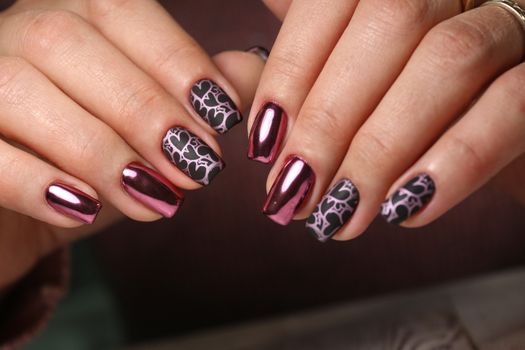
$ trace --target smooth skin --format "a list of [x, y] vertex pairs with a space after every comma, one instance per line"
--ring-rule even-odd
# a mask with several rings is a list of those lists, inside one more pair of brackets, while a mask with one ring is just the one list
[[316, 173], [316, 183], [309, 197], [297, 213], [296, 219], [306, 219], [328, 189], [343, 178], [351, 179], [360, 191], [360, 203], [353, 217], [333, 239], [350, 240], [362, 234], [377, 215], [383, 201], [409, 180], [422, 173], [430, 174], [438, 190], [426, 208], [403, 223], [404, 227], [421, 227], [433, 221], [490, 181], [512, 193], [521, 203], [525, 203], [525, 115], [523, 87], [525, 80], [525, 33], [518, 20], [507, 11], [492, 5], [463, 12], [460, 0], [321, 0], [266, 0], [265, 2], [284, 23], [261, 78], [248, 123], [250, 128], [259, 109], [268, 101], [278, 103], [290, 117], [286, 139], [266, 183], [269, 190], [288, 156], [297, 155], [307, 161]]
[[[201, 187], [171, 164], [162, 153], [160, 141], [171, 126], [182, 126], [197, 135], [220, 154], [220, 149], [215, 139], [216, 133], [196, 115], [187, 97], [192, 85], [201, 78], [212, 79], [225, 89], [237, 105], [242, 107], [251, 103], [264, 62], [257, 55], [241, 52], [225, 52], [211, 58], [188, 36], [157, 2], [150, 0], [123, 1], [119, 0], [21, 0], [0, 15], [0, 166], [2, 173], [0, 185], [0, 291], [23, 275], [42, 257], [70, 242], [98, 231], [125, 216], [138, 221], [157, 221], [160, 216], [129, 196], [120, 184], [122, 171], [128, 163], [138, 161], [155, 169], [179, 188], [190, 190]], [[44, 195], [48, 185], [56, 181], [66, 183], [104, 202], [103, 211], [94, 225], [85, 226], [57, 212], [47, 204]]]

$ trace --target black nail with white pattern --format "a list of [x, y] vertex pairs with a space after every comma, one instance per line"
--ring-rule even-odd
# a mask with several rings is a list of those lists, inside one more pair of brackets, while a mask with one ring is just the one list
[[237, 124], [241, 122], [243, 118], [237, 107], [230, 97], [215, 82], [205, 79], [199, 81], [192, 87], [190, 95], [190, 101], [198, 115], [220, 134], [227, 132]]
[[225, 168], [225, 163], [204, 141], [186, 129], [176, 127], [169, 130], [163, 140], [163, 149], [164, 153], [173, 164], [192, 179], [198, 183], [204, 185], [208, 185], [216, 175]]
[[343, 179], [333, 186], [323, 198], [314, 211], [307, 220], [306, 227], [309, 233], [321, 242], [325, 242], [335, 235], [350, 219], [353, 215], [359, 203], [359, 192], [356, 186], [348, 179]]
[[385, 219], [388, 222], [392, 224], [400, 224], [417, 213], [429, 203], [433, 196], [436, 190], [435, 183], [429, 175], [425, 174], [420, 174], [406, 184], [396, 192], [382, 204], [381, 214]]

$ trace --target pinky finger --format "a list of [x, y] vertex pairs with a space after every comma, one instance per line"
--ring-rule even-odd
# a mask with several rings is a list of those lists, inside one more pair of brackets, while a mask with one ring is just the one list
[[525, 64], [521, 64], [503, 75], [492, 84], [484, 94], [462, 119], [444, 134], [441, 138], [393, 187], [392, 194], [382, 207], [382, 215], [387, 221], [409, 227], [418, 227], [428, 224], [442, 215], [489, 181], [503, 169], [525, 152], [525, 96], [522, 89], [525, 81]]
[[83, 182], [61, 171], [36, 157], [5, 142], [0, 140], [0, 168], [2, 172], [0, 179], [0, 207], [11, 210], [58, 227], [69, 228], [77, 227], [83, 224], [93, 224], [101, 208], [101, 204], [96, 198], [96, 192]]

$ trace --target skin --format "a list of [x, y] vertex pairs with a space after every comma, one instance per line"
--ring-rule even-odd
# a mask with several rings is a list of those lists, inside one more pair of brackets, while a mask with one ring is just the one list
[[[201, 187], [168, 162], [160, 150], [160, 142], [166, 131], [174, 125], [183, 126], [201, 138], [220, 154], [215, 132], [196, 115], [188, 100], [188, 93], [193, 83], [204, 77], [212, 79], [222, 87], [240, 108], [251, 103], [264, 63], [257, 55], [241, 52], [225, 52], [210, 58], [154, 0], [120, 1], [116, 0], [84, 1], [20, 0], [0, 15], [0, 112], [2, 116], [0, 123], [0, 166], [3, 170], [0, 188], [0, 289], [4, 289], [25, 274], [41, 257], [70, 242], [95, 233], [124, 217], [140, 221], [155, 221], [161, 217], [126, 194], [120, 184], [122, 169], [131, 162], [138, 161], [157, 170], [179, 188], [191, 190]], [[54, 211], [45, 200], [44, 193], [48, 185], [58, 179], [102, 201], [105, 206], [94, 225], [85, 226]]]
[[482, 186], [492, 184], [511, 193], [520, 203], [525, 203], [523, 180], [525, 172], [525, 99], [522, 88], [525, 77], [525, 33], [517, 20], [509, 12], [494, 6], [481, 7], [462, 13], [461, 1], [423, 0], [388, 1], [372, 0], [351, 1], [265, 0], [268, 6], [284, 23], [261, 79], [249, 119], [249, 130], [259, 109], [267, 100], [280, 104], [290, 117], [287, 136], [266, 183], [269, 190], [289, 154], [298, 155], [307, 161], [316, 173], [317, 179], [310, 196], [300, 209], [295, 219], [307, 218], [327, 190], [342, 178], [349, 178], [358, 187], [361, 199], [354, 216], [335, 236], [335, 240], [350, 240], [362, 234], [377, 215], [382, 202], [409, 180], [421, 173], [427, 173], [435, 180], [437, 191], [426, 208], [403, 223], [404, 227], [421, 227], [437, 219]]

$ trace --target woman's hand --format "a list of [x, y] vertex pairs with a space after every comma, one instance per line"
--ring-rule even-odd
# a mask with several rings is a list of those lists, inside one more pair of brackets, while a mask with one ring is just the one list
[[319, 240], [326, 241], [337, 233], [336, 240], [353, 239], [364, 231], [380, 210], [386, 221], [410, 227], [425, 225], [436, 219], [500, 173], [499, 184], [512, 190], [525, 202], [525, 96], [522, 91], [525, 80], [525, 23], [508, 9], [492, 4], [463, 12], [461, 0], [347, 0], [295, 1], [266, 0], [267, 4], [285, 21], [262, 77], [249, 119], [250, 139], [249, 157], [266, 163], [276, 160], [267, 184], [270, 193], [263, 211], [277, 223], [286, 224], [293, 218], [307, 218], [307, 228]]
[[[154, 0], [121, 1], [117, 0], [21, 0], [0, 15], [0, 168], [0, 189], [0, 289], [18, 278], [41, 257], [67, 242], [95, 231], [112, 222], [122, 214], [137, 221], [150, 221], [173, 216], [182, 202], [183, 195], [179, 188], [192, 189], [208, 184], [224, 167], [215, 135], [231, 129], [242, 118], [237, 106], [251, 101], [264, 62], [258, 56], [247, 53], [223, 53], [212, 60], [173, 20]], [[96, 225], [79, 228], [83, 224], [93, 224], [101, 208], [100, 198], [104, 198], [105, 209]], [[244, 92], [239, 96], [230, 80]]]

